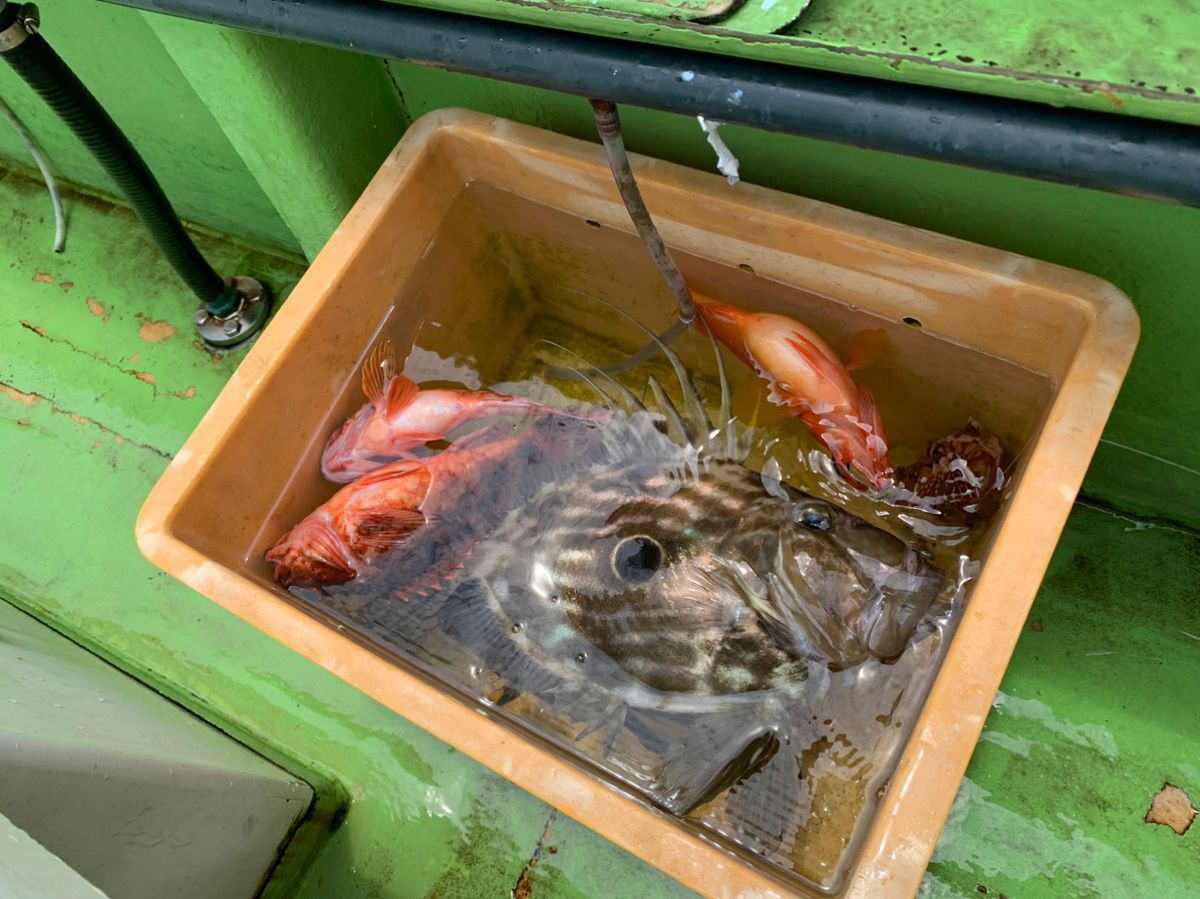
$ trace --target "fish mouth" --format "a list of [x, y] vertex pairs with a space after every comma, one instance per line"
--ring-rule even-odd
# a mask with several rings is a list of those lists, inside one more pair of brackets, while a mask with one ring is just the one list
[[329, 523], [320, 519], [310, 519], [302, 523], [283, 536], [265, 555], [265, 559], [274, 566], [276, 580], [286, 587], [316, 587], [342, 584], [354, 579], [357, 573], [353, 556], [345, 542]]
[[876, 659], [884, 663], [893, 662], [902, 655], [939, 592], [944, 579], [942, 573], [931, 565], [925, 552], [844, 513], [836, 513], [843, 518], [817, 537], [793, 527], [783, 527], [773, 534], [762, 534], [753, 553], [718, 555], [711, 560], [713, 585], [735, 594], [756, 617], [773, 641], [788, 653], [839, 671]]

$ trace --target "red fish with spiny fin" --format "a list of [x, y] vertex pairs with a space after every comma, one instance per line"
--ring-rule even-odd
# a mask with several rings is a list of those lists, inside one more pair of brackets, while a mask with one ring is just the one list
[[868, 330], [857, 337], [850, 364], [846, 366], [814, 330], [787, 316], [771, 313], [752, 313], [730, 305], [697, 301], [698, 322], [703, 322], [712, 334], [769, 384], [771, 401], [792, 411], [815, 437], [828, 448], [840, 473], [857, 486], [868, 484], [882, 488], [891, 482], [892, 472], [885, 429], [875, 398], [869, 389], [853, 382], [848, 369], [860, 366], [861, 361], [854, 358], [882, 333]]
[[[370, 472], [346, 485], [286, 534], [265, 555], [275, 567], [275, 580], [287, 587], [318, 587], [344, 584], [382, 568], [408, 592], [417, 594], [437, 588], [458, 569], [480, 541], [504, 516], [544, 483], [588, 465], [603, 437], [592, 422], [564, 414], [539, 416], [514, 433], [506, 423], [497, 423], [465, 435], [445, 450], [421, 460], [398, 460]], [[410, 555], [421, 563], [412, 571]]]
[[426, 520], [422, 509], [434, 478], [428, 466], [418, 461], [401, 460], [376, 469], [343, 488], [281, 538], [266, 554], [266, 560], [275, 566], [275, 579], [285, 586], [312, 586], [342, 584], [354, 579], [375, 558], [423, 526]]
[[[534, 401], [488, 390], [421, 389], [400, 371], [390, 341], [384, 339], [374, 347], [363, 369], [362, 388], [369, 401], [330, 436], [322, 455], [322, 473], [327, 479], [339, 483], [349, 482], [391, 460], [415, 458], [415, 451], [429, 443], [443, 439], [451, 432], [467, 423], [500, 416], [534, 416], [554, 414], [569, 414]], [[596, 417], [593, 412], [575, 417]]]

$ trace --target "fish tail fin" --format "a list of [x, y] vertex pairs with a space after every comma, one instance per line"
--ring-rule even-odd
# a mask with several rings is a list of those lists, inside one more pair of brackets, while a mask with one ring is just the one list
[[370, 404], [364, 404], [359, 411], [349, 418], [335, 431], [331, 434], [322, 453], [321, 462], [322, 473], [325, 478], [336, 483], [345, 483], [353, 480], [365, 471], [378, 466], [369, 466], [365, 469], [356, 468], [351, 459], [360, 437], [374, 415], [374, 407]]
[[752, 365], [749, 352], [746, 347], [746, 338], [753, 325], [752, 314], [737, 307], [710, 301], [697, 300], [698, 321], [703, 323], [704, 330], [725, 345], [747, 364]]

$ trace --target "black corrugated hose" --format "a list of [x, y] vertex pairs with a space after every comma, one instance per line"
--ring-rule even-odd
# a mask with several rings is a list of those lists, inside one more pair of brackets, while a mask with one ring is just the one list
[[20, 6], [6, 2], [0, 10], [0, 37], [11, 36], [15, 30], [18, 37], [0, 41], [0, 55], [25, 82], [54, 110], [95, 157], [122, 192], [170, 264], [193, 292], [216, 315], [228, 314], [238, 303], [237, 291], [218, 274], [197, 249], [147, 165], [106, 111], [40, 34], [26, 32], [23, 25], [16, 21]]

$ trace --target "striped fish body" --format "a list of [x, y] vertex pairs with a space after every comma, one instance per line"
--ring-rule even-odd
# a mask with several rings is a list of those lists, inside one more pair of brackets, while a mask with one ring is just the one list
[[898, 656], [939, 588], [941, 577], [900, 542], [856, 518], [729, 461], [703, 461], [681, 454], [666, 465], [663, 460], [597, 466], [546, 487], [507, 518], [479, 550], [466, 576], [483, 584], [491, 610], [524, 654], [555, 670], [561, 679], [607, 685], [635, 705], [665, 706], [694, 705], [708, 697], [731, 697], [774, 690], [797, 692], [814, 663], [836, 671], [874, 657]]

